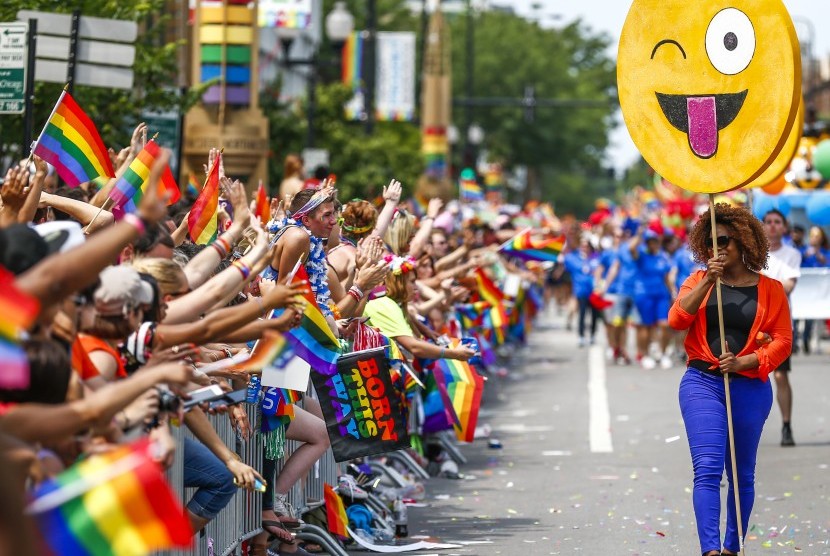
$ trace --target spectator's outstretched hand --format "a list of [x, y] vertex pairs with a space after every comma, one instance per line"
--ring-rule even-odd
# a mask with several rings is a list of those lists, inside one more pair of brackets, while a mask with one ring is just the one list
[[29, 190], [29, 183], [30, 173], [27, 167], [14, 166], [7, 171], [3, 185], [0, 188], [0, 198], [2, 198], [4, 212], [7, 208], [15, 213], [19, 212], [26, 200]]
[[393, 203], [396, 205], [399, 203], [402, 193], [402, 186], [400, 182], [394, 179], [392, 179], [389, 184], [383, 188], [383, 197], [386, 202]]

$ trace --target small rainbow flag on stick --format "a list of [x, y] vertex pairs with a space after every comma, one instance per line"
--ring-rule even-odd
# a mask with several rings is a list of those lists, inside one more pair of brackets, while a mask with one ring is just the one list
[[348, 520], [344, 504], [340, 497], [329, 484], [324, 484], [324, 495], [327, 518], [327, 525], [330, 533], [349, 539], [349, 534], [347, 530]]
[[530, 234], [531, 229], [526, 229], [507, 242], [501, 245], [499, 249], [507, 255], [527, 261], [537, 261], [556, 262], [560, 254], [564, 247], [566, 240], [565, 236], [538, 240], [533, 239]]
[[[125, 212], [131, 213], [135, 212], [147, 188], [150, 171], [160, 153], [160, 147], [155, 141], [151, 139], [118, 180], [109, 195], [115, 206], [122, 207]], [[172, 205], [180, 199], [181, 193], [168, 165], [162, 173], [158, 186], [158, 197], [162, 198], [169, 193], [168, 205]]]
[[189, 234], [193, 242], [200, 245], [207, 245], [214, 241], [218, 234], [219, 168], [221, 164], [221, 152], [215, 160], [209, 172], [204, 186], [201, 190], [188, 216], [188, 226]]
[[474, 170], [470, 168], [466, 168], [461, 173], [459, 177], [460, 198], [464, 201], [477, 201], [485, 199], [483, 190], [476, 180], [476, 175]]
[[[484, 384], [484, 380], [467, 362], [449, 359], [437, 359], [432, 367], [432, 371], [442, 397], [446, 396], [445, 402], [452, 411], [456, 419], [455, 428], [456, 434], [459, 440], [469, 442], [473, 441]], [[451, 347], [455, 348], [460, 345], [460, 340], [454, 338], [451, 343]]]
[[[315, 372], [330, 376], [336, 372], [337, 359], [340, 354], [340, 345], [317, 304], [314, 293], [309, 290], [304, 296], [306, 303], [305, 310], [299, 327], [293, 328], [284, 334], [291, 343], [297, 356], [307, 362]], [[291, 283], [303, 281], [308, 282], [308, 277], [304, 266], [300, 265]]]
[[294, 356], [294, 352], [284, 336], [279, 331], [264, 331], [262, 338], [255, 345], [250, 358], [235, 369], [237, 370], [257, 374], [261, 372], [264, 368], [272, 366], [279, 368], [283, 368], [289, 361]]
[[262, 181], [260, 179], [257, 191], [256, 198], [255, 215], [259, 218], [260, 222], [264, 225], [270, 220], [270, 201]]
[[73, 187], [101, 176], [109, 178], [115, 177], [111, 161], [95, 125], [65, 89], [61, 94], [49, 118], [33, 148], [33, 153], [54, 166], [58, 174], [68, 186]]
[[151, 446], [149, 441], [143, 440], [102, 455], [93, 456], [75, 465], [39, 487], [25, 513], [33, 516], [43, 543], [42, 554], [58, 556], [143, 556], [159, 550], [176, 547], [190, 548], [193, 532], [181, 504], [174, 496], [158, 464], [149, 457]]
[[475, 269], [474, 276], [478, 286], [479, 294], [481, 299], [495, 306], [502, 302], [505, 298], [505, 295], [487, 275], [481, 267]]

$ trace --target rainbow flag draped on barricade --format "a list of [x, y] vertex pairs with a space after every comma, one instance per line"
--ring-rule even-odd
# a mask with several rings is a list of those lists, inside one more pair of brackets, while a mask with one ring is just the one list
[[194, 536], [182, 505], [172, 492], [159, 465], [149, 457], [153, 446], [145, 439], [102, 455], [94, 455], [74, 465], [56, 477], [45, 482], [36, 490], [26, 512], [34, 518], [42, 544], [41, 553], [51, 556], [142, 556], [168, 548], [189, 548]]
[[33, 153], [54, 166], [59, 176], [70, 187], [76, 187], [82, 183], [91, 181], [98, 177], [111, 178], [115, 176], [110, 158], [95, 125], [65, 89], [61, 94], [50, 116], [32, 150]]
[[554, 238], [538, 239], [534, 239], [531, 234], [532, 229], [528, 228], [500, 246], [499, 250], [504, 252], [505, 255], [518, 258], [527, 261], [533, 261], [556, 262], [565, 245], [566, 239], [564, 236]]
[[[142, 150], [115, 184], [109, 195], [115, 206], [128, 213], [134, 213], [137, 209], [142, 197], [146, 193], [150, 171], [160, 153], [160, 146], [151, 138]], [[181, 193], [168, 165], [162, 173], [158, 186], [158, 195], [160, 199], [169, 194], [167, 204], [171, 205], [179, 201], [181, 197]]]
[[[432, 366], [432, 371], [447, 412], [451, 416], [456, 434], [459, 440], [469, 442], [473, 441], [480, 403], [484, 385], [484, 380], [467, 362], [449, 359], [438, 359]], [[461, 340], [453, 339], [450, 347], [455, 348], [459, 346]]]
[[25, 353], [22, 348], [18, 345], [23, 333], [32, 326], [40, 311], [40, 304], [37, 298], [32, 297], [16, 288], [14, 275], [0, 266], [0, 388], [11, 389], [24, 389], [29, 387], [30, 379], [30, 374], [29, 364]]
[[340, 497], [329, 484], [324, 483], [324, 496], [327, 520], [327, 525], [329, 532], [343, 538], [350, 538], [347, 528], [348, 524], [348, 519], [343, 501]]

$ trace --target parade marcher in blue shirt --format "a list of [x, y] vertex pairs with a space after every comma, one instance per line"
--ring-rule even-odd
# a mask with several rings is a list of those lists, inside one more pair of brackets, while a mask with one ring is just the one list
[[594, 289], [594, 274], [599, 264], [598, 258], [595, 254], [593, 247], [587, 239], [583, 238], [580, 241], [579, 250], [565, 254], [563, 260], [564, 265], [572, 280], [574, 296], [577, 300], [579, 309], [578, 320], [579, 346], [583, 347], [586, 343], [586, 325], [585, 321], [589, 310], [591, 314], [590, 343], [594, 345], [597, 323], [600, 317], [599, 311], [590, 304], [589, 298]]
[[[660, 336], [660, 345], [662, 356], [659, 361], [662, 368], [670, 368], [672, 364], [670, 358], [665, 355], [670, 336], [666, 331], [668, 327], [668, 312], [676, 291], [674, 284], [670, 280], [671, 263], [667, 255], [662, 251], [660, 242], [661, 236], [653, 230], [641, 227], [629, 244], [629, 251], [635, 262], [636, 276], [634, 283], [634, 302], [639, 314], [639, 324], [637, 328], [637, 339], [638, 359], [644, 369], [654, 369], [657, 363], [649, 354], [649, 348], [658, 327], [663, 330]], [[645, 246], [641, 245], [645, 239]]]
[[614, 232], [615, 244], [613, 248], [603, 252], [600, 258], [598, 273], [602, 281], [596, 280], [596, 294], [604, 296], [614, 304], [606, 312], [605, 324], [608, 332], [608, 342], [613, 351], [613, 361], [619, 365], [626, 365], [632, 363], [626, 352], [626, 333], [629, 320], [634, 312], [633, 289], [633, 281], [636, 274], [636, 266], [628, 250], [627, 242], [630, 238], [630, 232], [624, 228]]

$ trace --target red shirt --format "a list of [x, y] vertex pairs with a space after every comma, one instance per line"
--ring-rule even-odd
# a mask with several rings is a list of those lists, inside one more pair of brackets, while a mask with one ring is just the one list
[[[758, 368], [740, 372], [742, 375], [764, 381], [768, 380], [768, 374], [778, 368], [791, 353], [792, 341], [792, 324], [788, 299], [781, 282], [759, 274], [757, 312], [746, 344], [736, 357], [756, 353], [759, 363]], [[687, 278], [680, 290], [678, 297], [669, 312], [669, 325], [676, 330], [688, 330], [685, 347], [689, 360], [702, 360], [717, 365], [718, 361], [709, 347], [707, 340], [707, 325], [706, 310], [707, 302], [714, 288], [710, 288], [695, 314], [688, 313], [680, 305], [680, 301], [705, 277], [705, 271], [699, 270]], [[756, 335], [760, 332], [768, 333], [773, 340], [769, 343], [759, 347], [755, 341]]]

